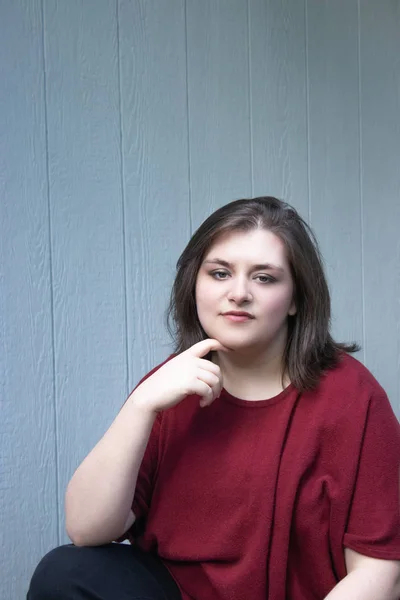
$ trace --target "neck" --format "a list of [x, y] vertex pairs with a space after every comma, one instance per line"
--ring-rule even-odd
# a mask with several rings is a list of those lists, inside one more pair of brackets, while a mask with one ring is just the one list
[[220, 352], [213, 353], [213, 361], [220, 366], [221, 370], [224, 388], [233, 395], [248, 400], [261, 400], [273, 397], [281, 392], [291, 382], [284, 376], [283, 359], [283, 352], [269, 349], [262, 353], [233, 351], [228, 353]]

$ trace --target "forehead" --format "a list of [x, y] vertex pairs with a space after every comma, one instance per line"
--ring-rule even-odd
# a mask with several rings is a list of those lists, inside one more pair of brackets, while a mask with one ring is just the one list
[[272, 262], [283, 267], [288, 265], [285, 245], [277, 235], [268, 230], [262, 229], [255, 229], [248, 231], [234, 231], [225, 233], [218, 236], [205, 255], [204, 259], [216, 258], [220, 258], [230, 262], [250, 262], [254, 264], [268, 263]]

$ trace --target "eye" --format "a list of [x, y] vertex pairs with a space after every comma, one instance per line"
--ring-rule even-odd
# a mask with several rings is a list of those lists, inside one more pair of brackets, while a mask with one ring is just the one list
[[264, 284], [269, 283], [273, 283], [276, 281], [272, 276], [263, 274], [260, 274], [255, 277], [259, 282]]
[[222, 280], [226, 279], [229, 275], [229, 273], [225, 271], [219, 270], [215, 270], [217, 271], [212, 271], [210, 274], [213, 278], [218, 280]]

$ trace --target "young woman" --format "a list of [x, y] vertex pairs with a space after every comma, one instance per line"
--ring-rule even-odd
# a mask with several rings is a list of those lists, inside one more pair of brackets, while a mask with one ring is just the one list
[[[170, 308], [176, 332], [176, 354], [146, 376], [129, 397], [112, 425], [73, 475], [66, 493], [67, 531], [74, 544], [53, 550], [40, 562], [31, 583], [28, 599], [180, 600], [396, 600], [400, 597], [400, 538], [399, 493], [400, 427], [383, 390], [365, 367], [349, 355], [357, 346], [336, 343], [329, 334], [330, 298], [317, 246], [311, 230], [292, 207], [270, 196], [233, 202], [216, 211], [200, 226], [179, 259]], [[133, 546], [109, 542], [129, 538]]]

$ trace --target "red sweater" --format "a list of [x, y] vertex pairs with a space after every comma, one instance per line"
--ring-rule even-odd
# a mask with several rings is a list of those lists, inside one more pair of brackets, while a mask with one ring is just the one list
[[400, 560], [399, 478], [400, 428], [385, 393], [367, 369], [352, 357], [345, 355], [340, 365], [323, 377], [317, 390], [301, 394], [291, 385], [276, 397], [265, 401], [243, 401], [225, 392], [209, 408], [199, 409], [198, 398], [191, 396], [175, 407], [160, 414], [154, 425], [139, 474], [133, 507], [137, 520], [129, 536], [147, 550], [157, 553], [178, 583], [184, 600], [322, 600], [346, 573], [343, 546], [372, 557]]

